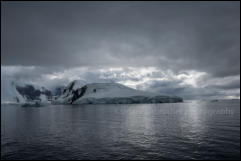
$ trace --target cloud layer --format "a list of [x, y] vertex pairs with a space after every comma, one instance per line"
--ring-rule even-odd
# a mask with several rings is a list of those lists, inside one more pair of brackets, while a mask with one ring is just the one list
[[2, 72], [1, 77], [4, 79], [13, 80], [22, 83], [31, 83], [46, 87], [50, 89], [53, 89], [59, 86], [67, 85], [69, 82], [77, 79], [82, 80], [87, 83], [104, 82], [117, 82], [136, 89], [150, 91], [164, 94], [181, 96], [185, 99], [203, 99], [236, 98], [240, 98], [240, 76], [231, 76], [223, 78], [215, 78], [211, 75], [203, 72], [189, 71], [179, 73], [175, 73], [170, 70], [166, 71], [162, 71], [155, 67], [146, 67], [142, 68], [138, 67], [116, 68], [93, 68], [81, 67], [65, 69], [61, 68], [56, 68], [51, 71], [45, 67], [29, 67], [14, 66], [10, 67], [2, 67]]
[[[75, 78], [86, 79], [91, 82], [105, 80], [120, 82], [136, 88], [140, 88], [168, 93], [179, 93], [188, 97], [195, 94], [205, 97], [212, 95], [229, 96], [238, 95], [237, 89], [240, 89], [240, 44], [240, 2], [2, 2], [1, 9], [1, 31], [2, 35], [1, 66], [8, 67], [10, 74], [19, 68], [14, 77], [18, 78], [33, 79], [38, 78], [63, 82]], [[138, 74], [145, 71], [150, 74], [147, 76]], [[26, 72], [20, 72], [22, 68], [26, 68]], [[221, 92], [225, 90], [233, 90], [230, 92]]]

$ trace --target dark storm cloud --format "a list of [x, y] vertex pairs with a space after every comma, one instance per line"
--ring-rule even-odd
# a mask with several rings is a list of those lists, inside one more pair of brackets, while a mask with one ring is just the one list
[[156, 66], [164, 69], [168, 68], [174, 71], [193, 69], [206, 72], [221, 77], [229, 75], [236, 75], [240, 73], [240, 2], [2, 2], [2, 65], [21, 65], [26, 66], [30, 65], [41, 66], [152, 66]]
[[[0, 77], [10, 76], [17, 80], [29, 80], [52, 86], [59, 84], [65, 84], [74, 79], [83, 79], [87, 82], [117, 82], [133, 84], [138, 88], [162, 93], [178, 95], [188, 99], [230, 96], [240, 97], [240, 2], [1, 2], [1, 47], [1, 69], [4, 73]], [[147, 67], [155, 67], [156, 71], [152, 72]], [[122, 70], [110, 70], [115, 67], [120, 67]], [[202, 71], [204, 75], [197, 77]], [[145, 75], [144, 69], [149, 70]], [[103, 73], [98, 69], [104, 69]]]

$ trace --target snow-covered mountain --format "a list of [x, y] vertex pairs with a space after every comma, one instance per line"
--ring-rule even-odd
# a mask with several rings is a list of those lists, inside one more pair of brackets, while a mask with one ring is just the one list
[[35, 84], [25, 83], [19, 81], [15, 81], [7, 79], [2, 79], [1, 86], [2, 86], [1, 93], [1, 103], [26, 103], [36, 101], [38, 101], [42, 103], [51, 103], [52, 95], [51, 91], [45, 88]]
[[169, 96], [161, 95], [156, 93], [146, 92], [130, 88], [120, 84], [116, 83], [94, 83], [88, 84], [81, 80], [76, 80], [69, 83], [66, 87], [60, 86], [52, 91], [49, 90], [37, 84], [34, 84], [9, 80], [3, 79], [1, 83], [2, 87], [1, 92], [1, 103], [20, 103], [24, 104], [33, 103], [37, 102], [43, 104], [47, 104], [51, 103], [58, 104], [107, 104], [144, 103], [167, 103], [182, 102], [182, 98], [175, 96]]
[[19, 93], [24, 97], [26, 101], [33, 101], [37, 100], [41, 102], [51, 102], [52, 98], [52, 94], [50, 90], [48, 90], [44, 87], [40, 87], [32, 84], [27, 84], [23, 86], [16, 85], [16, 88]]
[[142, 91], [133, 89], [117, 83], [94, 83], [83, 85], [83, 81], [73, 81], [64, 89], [62, 95], [53, 101], [53, 103], [58, 104], [113, 104], [136, 103], [167, 103], [182, 102], [182, 98], [175, 96], [166, 96], [155, 93], [147, 92]]

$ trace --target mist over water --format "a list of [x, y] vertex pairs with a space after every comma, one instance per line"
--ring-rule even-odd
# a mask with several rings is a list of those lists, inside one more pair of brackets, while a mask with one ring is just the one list
[[1, 105], [1, 159], [240, 159], [240, 101], [233, 101], [231, 102], [195, 102], [168, 104], [134, 104], [112, 105], [53, 105], [37, 108], [24, 108], [17, 105]]

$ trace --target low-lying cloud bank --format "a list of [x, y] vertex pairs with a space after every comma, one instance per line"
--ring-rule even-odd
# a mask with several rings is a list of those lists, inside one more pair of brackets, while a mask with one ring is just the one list
[[[71, 68], [66, 69], [60, 68], [36, 67], [8, 66], [2, 66], [1, 69], [2, 70], [1, 79], [13, 80], [21, 82], [27, 82], [42, 85], [50, 89], [52, 89], [58, 86], [67, 85], [70, 81], [78, 79], [85, 81], [86, 83], [103, 82], [117, 82], [136, 89], [151, 91], [166, 94], [182, 96], [185, 99], [207, 99], [230, 98], [240, 98], [240, 76], [230, 76], [222, 78], [213, 76], [204, 72], [190, 71], [186, 71], [175, 73], [169, 70], [164, 71], [155, 67], [143, 67], [135, 68], [137, 67], [117, 68], [87, 68], [89, 67]], [[2, 85], [3, 89], [4, 85]]]

